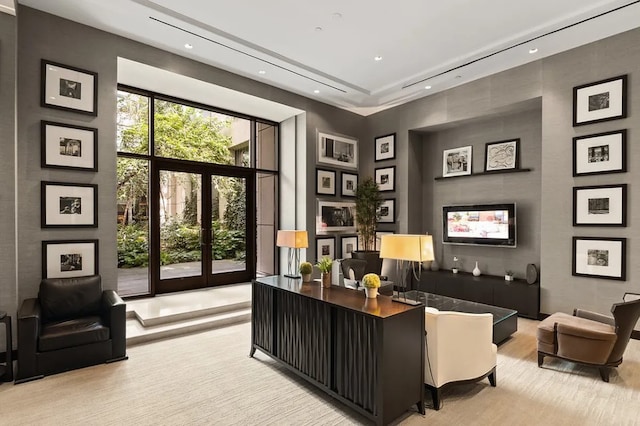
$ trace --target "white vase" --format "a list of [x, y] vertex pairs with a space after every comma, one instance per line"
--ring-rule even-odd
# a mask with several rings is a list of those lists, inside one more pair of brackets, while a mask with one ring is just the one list
[[481, 272], [478, 266], [478, 262], [476, 260], [475, 267], [472, 272], [474, 276], [480, 276], [481, 274]]
[[366, 287], [365, 286], [365, 291], [367, 299], [368, 298], [376, 298], [378, 293], [378, 288], [372, 287], [374, 288]]

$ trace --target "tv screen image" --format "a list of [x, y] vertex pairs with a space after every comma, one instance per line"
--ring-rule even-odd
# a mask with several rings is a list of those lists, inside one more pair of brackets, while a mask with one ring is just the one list
[[495, 204], [460, 206], [443, 206], [443, 242], [454, 244], [493, 245], [499, 246], [516, 247], [516, 228], [515, 203]]

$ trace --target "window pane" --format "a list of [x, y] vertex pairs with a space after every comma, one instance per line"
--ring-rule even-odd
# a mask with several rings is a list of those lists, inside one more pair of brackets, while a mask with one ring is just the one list
[[149, 98], [145, 96], [135, 94], [123, 91], [118, 91], [117, 100], [117, 150], [120, 152], [143, 154], [149, 154]]
[[271, 170], [277, 170], [276, 154], [277, 152], [277, 127], [275, 126], [258, 122], [257, 125], [256, 139], [257, 155], [257, 162], [256, 167], [260, 169]]
[[212, 176], [212, 274], [236, 271], [242, 271], [246, 270], [246, 188], [246, 180], [242, 178], [219, 176]]
[[257, 173], [257, 203], [256, 207], [257, 219], [257, 268], [256, 272], [258, 276], [272, 275], [276, 273], [275, 264], [276, 261], [275, 256], [276, 252], [275, 247], [277, 199], [277, 176], [263, 173]]
[[148, 180], [149, 172], [148, 161], [120, 157], [117, 161], [117, 235], [118, 257], [118, 295], [123, 296], [129, 296], [149, 293], [149, 227], [148, 204]]

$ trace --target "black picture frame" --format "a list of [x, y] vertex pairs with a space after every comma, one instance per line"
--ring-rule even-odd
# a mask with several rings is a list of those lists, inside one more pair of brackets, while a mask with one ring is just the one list
[[316, 168], [316, 195], [325, 195], [336, 196], [336, 171], [332, 170], [324, 169], [320, 168]]
[[42, 181], [41, 184], [41, 228], [94, 228], [98, 226], [98, 186], [94, 184]]
[[485, 158], [484, 171], [488, 173], [506, 170], [519, 169], [520, 167], [520, 157], [519, 153], [520, 149], [520, 138], [516, 138], [512, 139], [485, 143]]
[[381, 224], [384, 223], [395, 223], [395, 198], [388, 199], [383, 199], [382, 205], [380, 207], [380, 216], [377, 222]]
[[[344, 259], [353, 257], [352, 256], [353, 251], [357, 251], [359, 248], [358, 235], [351, 235], [349, 236], [342, 236], [340, 242], [341, 247], [341, 251], [340, 256]], [[351, 251], [348, 249], [351, 248]]]
[[97, 239], [88, 239], [86, 240], [52, 240], [42, 241], [42, 278], [68, 278], [95, 275], [99, 273], [99, 243]]
[[332, 201], [317, 199], [316, 230], [316, 234], [322, 234], [332, 232], [339, 232], [352, 233], [356, 232], [356, 228], [355, 211], [356, 205], [355, 201]]
[[41, 63], [41, 106], [45, 107], [95, 116], [98, 114], [98, 73], [48, 60], [42, 58]]
[[601, 174], [623, 173], [627, 171], [627, 129], [622, 129], [594, 134], [579, 136], [573, 138], [573, 177]]
[[573, 188], [573, 226], [627, 227], [627, 184], [617, 184], [615, 185], [581, 186]]
[[98, 171], [98, 129], [94, 128], [41, 120], [41, 168], [47, 168], [66, 169], [73, 170], [94, 172]]
[[[336, 259], [336, 248], [335, 241], [336, 241], [335, 237], [317, 237], [316, 240], [316, 257], [318, 261], [324, 257], [327, 256], [334, 260]], [[323, 250], [326, 248], [327, 251]]]
[[625, 118], [627, 115], [627, 74], [573, 87], [573, 127]]
[[615, 280], [626, 281], [626, 238], [583, 237], [573, 237], [572, 252], [572, 275], [575, 276]]
[[396, 166], [388, 166], [390, 167], [376, 168], [374, 172], [375, 180], [379, 187], [379, 192], [394, 192], [396, 187], [395, 184], [395, 176]]
[[395, 145], [396, 133], [389, 134], [377, 137], [374, 138], [375, 158], [375, 162], [390, 160], [395, 159]]
[[358, 183], [358, 176], [359, 175], [345, 172], [342, 172], [341, 175], [341, 194], [340, 192], [341, 197], [355, 197], [355, 193]]

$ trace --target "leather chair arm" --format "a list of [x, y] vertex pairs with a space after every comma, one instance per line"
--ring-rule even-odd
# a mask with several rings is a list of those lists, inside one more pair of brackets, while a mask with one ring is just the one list
[[612, 317], [597, 313], [585, 310], [578, 309], [574, 309], [574, 316], [583, 318], [614, 326], [615, 326], [615, 319]]
[[16, 380], [29, 378], [37, 375], [37, 358], [38, 340], [40, 332], [41, 310], [38, 299], [30, 298], [23, 301], [18, 311], [17, 320], [18, 342], [18, 370]]
[[558, 340], [560, 340], [562, 335], [568, 335], [581, 338], [604, 341], [608, 341], [615, 342], [617, 336], [615, 333], [615, 329], [609, 332], [596, 330], [591, 329], [582, 327], [578, 327], [571, 325], [558, 323], [557, 328]]
[[105, 323], [109, 326], [111, 335], [114, 359], [126, 356], [126, 305], [114, 290], [104, 290], [102, 299], [103, 317]]

